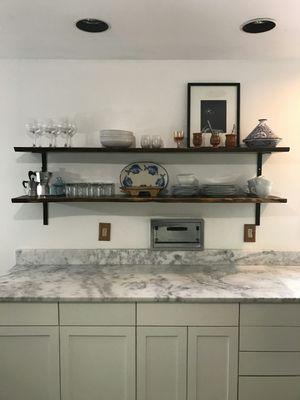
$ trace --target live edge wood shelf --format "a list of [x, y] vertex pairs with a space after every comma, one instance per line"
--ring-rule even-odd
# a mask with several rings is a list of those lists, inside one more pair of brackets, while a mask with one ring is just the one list
[[[163, 196], [154, 198], [146, 197], [130, 197], [123, 195], [118, 195], [111, 197], [84, 198], [78, 197], [74, 198], [62, 196], [49, 196], [40, 198], [25, 196], [15, 197], [10, 200], [14, 203], [41, 203], [43, 206], [43, 221], [44, 225], [48, 225], [48, 203], [75, 202], [109, 202], [146, 203], [150, 202], [167, 203], [249, 203], [255, 205], [255, 221], [256, 225], [260, 225], [260, 205], [263, 203], [286, 203], [287, 199], [274, 196], [263, 198], [247, 195], [241, 196], [219, 197], [179, 197]], [[129, 154], [152, 153], [186, 154], [197, 153], [237, 153], [242, 154], [253, 153], [257, 155], [257, 176], [262, 175], [262, 168], [263, 154], [283, 152], [287, 152], [291, 149], [288, 147], [264, 148], [248, 148], [244, 147], [228, 148], [223, 147], [215, 148], [210, 147], [190, 148], [183, 148], [179, 149], [175, 148], [147, 149], [140, 148], [118, 149], [113, 149], [93, 147], [58, 147], [54, 148], [50, 147], [14, 147], [15, 152], [28, 152], [41, 154], [42, 160], [42, 170], [46, 172], [48, 165], [48, 161], [47, 157], [48, 153], [125, 153]]]

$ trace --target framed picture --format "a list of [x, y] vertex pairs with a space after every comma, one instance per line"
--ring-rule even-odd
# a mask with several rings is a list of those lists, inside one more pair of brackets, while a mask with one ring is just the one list
[[193, 147], [193, 133], [199, 132], [206, 133], [211, 133], [212, 130], [215, 133], [231, 133], [233, 128], [237, 136], [236, 146], [240, 145], [240, 83], [188, 83], [187, 116], [188, 116], [187, 127], [187, 147]]

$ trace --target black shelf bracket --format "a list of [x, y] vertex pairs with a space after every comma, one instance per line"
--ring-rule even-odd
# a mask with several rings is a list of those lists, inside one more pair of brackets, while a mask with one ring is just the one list
[[42, 170], [43, 172], [47, 171], [48, 166], [47, 157], [47, 153], [46, 151], [42, 151], [41, 153], [42, 163]]
[[49, 206], [48, 202], [44, 201], [43, 204], [43, 225], [48, 225], [49, 219]]
[[[257, 169], [256, 173], [257, 177], [261, 176], [262, 174], [262, 167], [263, 157], [263, 153], [259, 152], [257, 154]], [[260, 226], [261, 209], [261, 205], [262, 204], [259, 203], [255, 204], [255, 224], [256, 226]]]

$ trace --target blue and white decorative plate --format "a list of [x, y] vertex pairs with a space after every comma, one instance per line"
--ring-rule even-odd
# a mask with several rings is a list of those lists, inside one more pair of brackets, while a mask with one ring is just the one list
[[128, 165], [121, 171], [120, 176], [120, 182], [122, 187], [130, 188], [131, 187], [144, 187], [148, 186], [157, 187], [161, 189], [165, 189], [168, 184], [169, 179], [167, 171], [160, 165], [155, 163], [149, 162], [136, 162]]

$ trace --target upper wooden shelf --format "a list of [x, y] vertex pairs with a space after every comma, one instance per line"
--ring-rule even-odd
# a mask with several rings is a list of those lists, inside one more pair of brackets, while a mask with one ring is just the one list
[[175, 154], [184, 153], [263, 153], [286, 152], [290, 151], [290, 147], [261, 148], [257, 148], [237, 147], [233, 148], [219, 147], [215, 148], [211, 147], [189, 148], [163, 148], [157, 149], [149, 148], [151, 149], [139, 148], [113, 148], [91, 147], [29, 147], [14, 147], [15, 152], [45, 153], [46, 152], [57, 153], [61, 152], [68, 153], [138, 153], [171, 153]]

